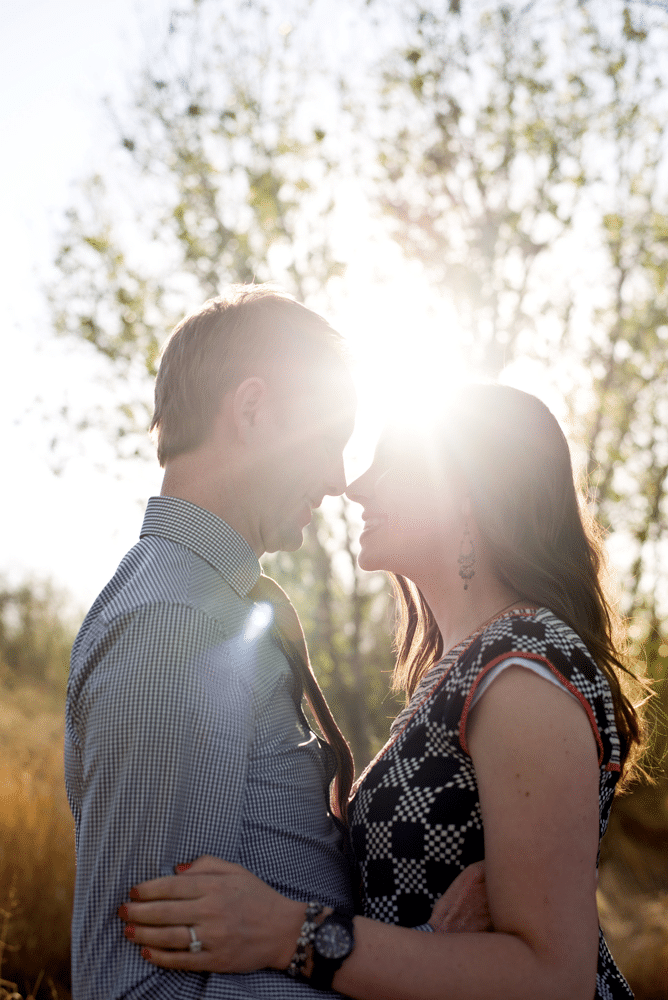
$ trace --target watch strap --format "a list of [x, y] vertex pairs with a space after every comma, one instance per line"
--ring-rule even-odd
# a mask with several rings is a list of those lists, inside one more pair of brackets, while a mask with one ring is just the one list
[[[310, 984], [314, 987], [321, 990], [331, 990], [333, 977], [345, 960], [351, 953], [354, 947], [354, 928], [352, 916], [344, 912], [335, 910], [320, 923], [316, 930], [313, 941], [312, 954], [312, 969], [309, 979]], [[350, 939], [350, 946], [344, 955], [334, 958], [329, 958], [319, 952], [317, 946], [317, 936], [322, 929], [331, 924], [337, 924], [344, 928]]]

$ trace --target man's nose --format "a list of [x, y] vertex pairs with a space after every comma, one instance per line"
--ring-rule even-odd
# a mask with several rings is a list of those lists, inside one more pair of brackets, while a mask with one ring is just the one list
[[364, 495], [360, 485], [364, 476], [360, 476], [347, 485], [345, 490], [345, 494], [348, 499], [359, 504], [364, 504]]
[[333, 463], [328, 470], [324, 491], [326, 495], [337, 496], [342, 495], [346, 488], [346, 480], [344, 464], [342, 455]]

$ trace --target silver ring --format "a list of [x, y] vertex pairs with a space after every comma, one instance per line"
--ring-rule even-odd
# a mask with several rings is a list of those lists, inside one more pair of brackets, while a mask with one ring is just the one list
[[198, 939], [195, 931], [193, 927], [188, 927], [191, 939], [189, 946], [189, 950], [193, 953], [199, 953], [202, 949], [202, 942]]

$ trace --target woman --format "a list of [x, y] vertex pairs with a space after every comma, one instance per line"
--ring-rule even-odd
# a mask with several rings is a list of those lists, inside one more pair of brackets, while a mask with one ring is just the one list
[[[598, 850], [618, 778], [629, 775], [641, 741], [639, 718], [621, 686], [626, 673], [616, 617], [605, 599], [600, 579], [601, 557], [593, 527], [578, 502], [567, 443], [553, 415], [535, 397], [502, 385], [473, 385], [454, 396], [437, 426], [417, 438], [392, 427], [384, 433], [370, 468], [346, 490], [364, 508], [359, 563], [363, 569], [392, 572], [399, 602], [397, 683], [411, 699], [392, 727], [390, 740], [357, 782], [347, 813], [362, 888], [360, 910], [351, 926], [344, 918], [284, 898], [242, 869], [215, 859], [199, 859], [184, 876], [138, 886], [134, 899], [172, 901], [127, 904], [135, 940], [157, 965], [214, 971], [244, 971], [265, 966], [288, 969], [359, 1000], [523, 998], [605, 1000], [632, 996], [610, 956], [599, 929], [595, 897]], [[412, 929], [428, 920], [434, 902], [466, 866], [483, 860], [493, 933], [427, 934]], [[189, 926], [194, 926], [207, 951], [192, 955], [185, 951]]]

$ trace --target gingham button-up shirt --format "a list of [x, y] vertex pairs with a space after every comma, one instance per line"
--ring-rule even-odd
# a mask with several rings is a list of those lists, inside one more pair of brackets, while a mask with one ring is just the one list
[[291, 899], [317, 898], [334, 907], [351, 906], [351, 873], [341, 850], [341, 837], [327, 809], [328, 757], [294, 701], [294, 677], [258, 606], [246, 596], [259, 577], [259, 561], [245, 540], [212, 513], [175, 498], [155, 497], [149, 501], [139, 542], [127, 555], [85, 619], [73, 649], [67, 700], [65, 762], [67, 790], [76, 825], [77, 871], [72, 933], [73, 993], [75, 1000], [200, 1000], [280, 999], [322, 996], [307, 985], [270, 970], [244, 975], [195, 974], [156, 969], [142, 960], [139, 947], [126, 940], [116, 910], [134, 883], [174, 872], [174, 865], [209, 854], [242, 864]]

